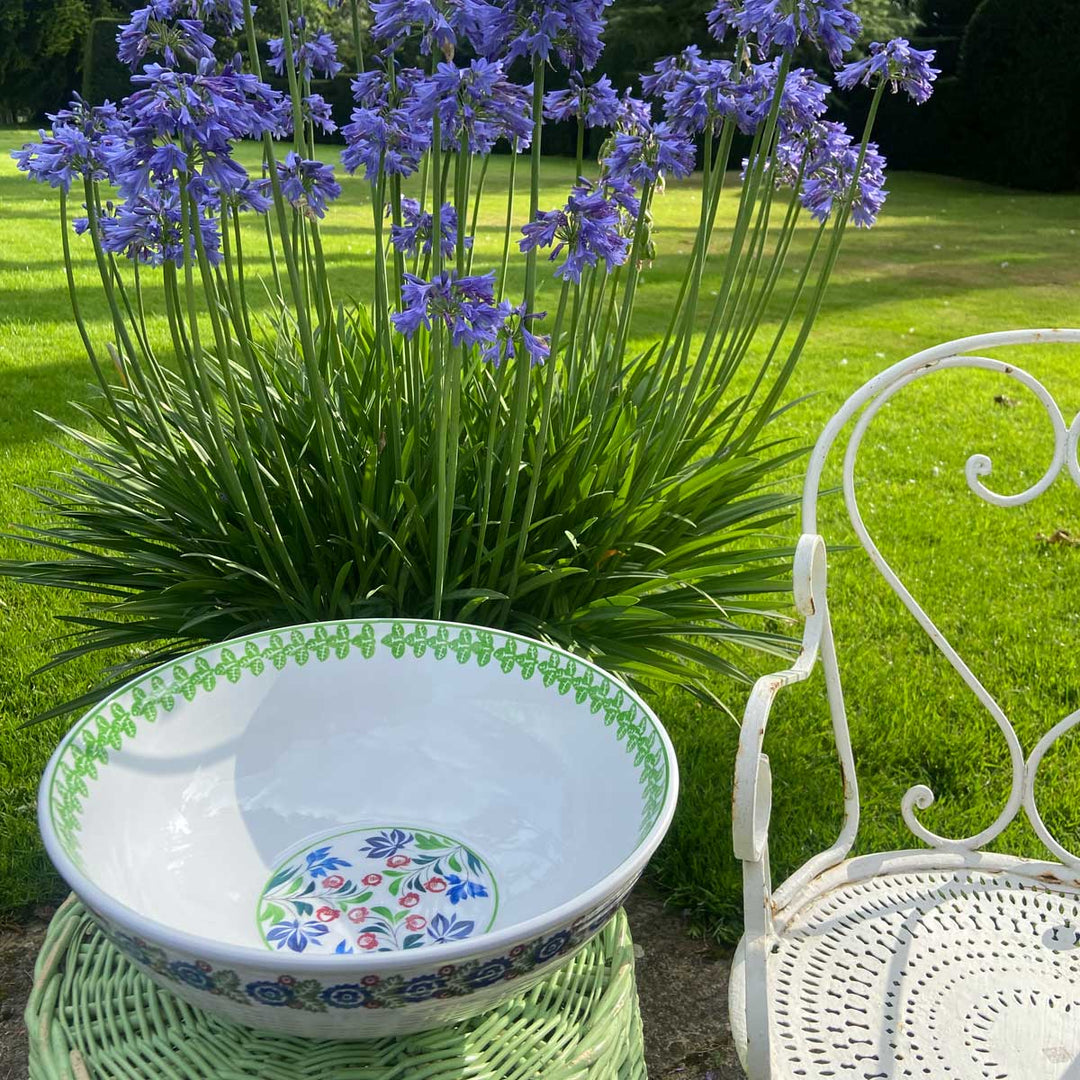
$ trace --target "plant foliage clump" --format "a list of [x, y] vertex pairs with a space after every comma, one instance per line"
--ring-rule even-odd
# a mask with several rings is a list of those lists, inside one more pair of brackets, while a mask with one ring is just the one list
[[[742, 677], [741, 649], [783, 649], [785, 640], [764, 627], [789, 552], [769, 537], [792, 501], [774, 485], [795, 455], [770, 428], [822, 302], [847, 224], [872, 226], [884, 202], [884, 161], [869, 137], [882, 95], [889, 86], [924, 101], [935, 75], [930, 58], [899, 39], [843, 66], [860, 24], [844, 0], [782, 5], [720, 0], [707, 21], [717, 38], [738, 37], [737, 61], [704, 59], [695, 47], [657, 64], [638, 99], [586, 74], [601, 55], [607, 0], [371, 4], [372, 34], [382, 51], [356, 75], [341, 164], [370, 183], [376, 271], [371, 305], [346, 305], [332, 298], [319, 229], [342, 190], [331, 166], [315, 159], [314, 132], [337, 127], [313, 81], [341, 71], [333, 35], [279, 0], [281, 36], [268, 42], [266, 64], [287, 79], [287, 94], [265, 83], [251, 6], [246, 0], [158, 0], [118, 29], [119, 54], [136, 73], [121, 106], [76, 103], [54, 116], [52, 133], [16, 152], [19, 167], [60, 190], [61, 228], [73, 312], [101, 389], [85, 430], [66, 429], [76, 461], [57, 485], [38, 493], [49, 521], [22, 534], [45, 558], [3, 564], [0, 573], [88, 596], [60, 662], [100, 649], [127, 649], [104, 683], [64, 709], [98, 699], [113, 682], [202, 644], [276, 626], [349, 617], [430, 617], [507, 628], [563, 645], [638, 685], [669, 681], [708, 697], [711, 675]], [[685, 179], [702, 156], [700, 222], [665, 336], [642, 353], [630, 348], [635, 300], [649, 273], [653, 207], [668, 178]], [[474, 267], [476, 223], [491, 154], [500, 143], [513, 154], [500, 268]], [[860, 140], [823, 116], [830, 86], [792, 61], [796, 48], [817, 43], [839, 68], [838, 85], [872, 87], [870, 118]], [[546, 119], [578, 122], [577, 181], [560, 208], [539, 206], [541, 151]], [[95, 342], [83, 322], [70, 257], [72, 224], [93, 249], [113, 323], [109, 341]], [[714, 254], [718, 210], [735, 133], [749, 140], [734, 226]], [[805, 217], [814, 223], [780, 319], [757, 355], [752, 350]], [[242, 222], [255, 216], [263, 230], [273, 280], [254, 283]], [[143, 317], [150, 290], [166, 307], [171, 348], [157, 347]], [[213, 27], [247, 36], [248, 60], [216, 57]], [[253, 178], [233, 154], [239, 140], [261, 140], [264, 176]], [[528, 213], [522, 226], [515, 181], [519, 153], [529, 151]], [[507, 299], [507, 267], [515, 245], [525, 268], [522, 294]], [[541, 255], [556, 265], [549, 311], [538, 304]], [[570, 69], [569, 88], [544, 95], [546, 72], [558, 62]], [[584, 160], [586, 128], [607, 133], [598, 161]], [[362, 14], [352, 0], [353, 53], [363, 66]], [[71, 222], [67, 197], [77, 183], [87, 214]], [[531, 87], [511, 80], [514, 61], [532, 65]], [[404, 66], [418, 50], [426, 68]]]

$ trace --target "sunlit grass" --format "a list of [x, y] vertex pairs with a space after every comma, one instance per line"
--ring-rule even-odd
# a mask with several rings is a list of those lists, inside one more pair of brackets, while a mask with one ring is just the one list
[[[1011, 492], [1031, 483], [1050, 457], [1049, 427], [1032, 397], [991, 377], [937, 374], [883, 413], [866, 443], [862, 505], [886, 555], [915, 580], [915, 592], [1017, 720], [1025, 746], [1079, 702], [1080, 549], [1040, 544], [1034, 536], [1064, 527], [1080, 535], [1080, 497], [1065, 481], [1028, 509], [995, 510], [980, 503], [964, 487], [962, 464], [972, 452], [995, 458], [994, 484]], [[885, 215], [876, 230], [849, 236], [831, 293], [792, 386], [791, 397], [815, 394], [785, 415], [778, 432], [807, 444], [848, 393], [887, 364], [930, 344], [994, 328], [1078, 323], [1080, 314], [1080, 198], [1019, 193], [920, 174], [896, 174]], [[1005, 801], [1008, 773], [1004, 746], [857, 551], [833, 557], [834, 610], [866, 807], [863, 846], [902, 846], [898, 806], [911, 783], [928, 782], [942, 798], [926, 819], [940, 832], [975, 832], [991, 820]], [[70, 316], [61, 267], [56, 195], [19, 177], [6, 152], [22, 138], [9, 130], [0, 134], [0, 513], [3, 524], [31, 520], [35, 504], [18, 486], [44, 484], [64, 460], [40, 411], [72, 421], [71, 401], [86, 397], [91, 376]], [[0, 583], [0, 909], [25, 903], [58, 889], [37, 838], [33, 804], [37, 780], [63, 724], [18, 729], [40, 711], [87, 688], [96, 671], [90, 662], [31, 678], [31, 672], [50, 657], [57, 615], [75, 610], [70, 599]], [[739, 890], [729, 839], [730, 774], [738, 730], [729, 718], [671, 695], [655, 701], [678, 746], [684, 781], [680, 812], [654, 870], [681, 903], [701, 911], [703, 924], [729, 933], [736, 922]], [[776, 785], [774, 863], [779, 871], [832, 840], [839, 821], [839, 789], [819, 684], [783, 700], [768, 738]], [[642, 289], [633, 336], [644, 345], [663, 331], [674, 304], [697, 216], [694, 183], [672, 185], [657, 206], [658, 257]], [[362, 300], [370, 295], [373, 261], [370, 200], [363, 180], [346, 179], [345, 193], [322, 229], [334, 295]], [[1052, 824], [1076, 847], [1080, 836], [1080, 797], [1064, 751], [1048, 760], [1040, 792]], [[506, 206], [507, 160], [492, 163], [478, 231], [475, 269], [498, 265]], [[1066, 411], [1080, 409], [1080, 350], [1060, 348], [1016, 355], [1055, 392]], [[78, 244], [77, 278], [92, 331], [105, 335], [105, 314], [87, 244]], [[553, 161], [545, 165], [542, 205], [560, 203], [572, 178], [572, 163]], [[839, 500], [828, 499], [821, 526], [834, 546], [852, 541]], [[251, 273], [270, 275], [254, 228], [245, 237]], [[151, 332], [165, 333], [161, 307], [150, 297]], [[734, 205], [734, 181], [722, 211], [718, 250]], [[716, 687], [738, 711], [744, 688]], [[1027, 834], [1015, 829], [1007, 840], [1020, 851]], [[521, 187], [516, 216], [521, 221], [528, 196]], [[1021, 403], [1015, 407], [994, 404], [1001, 393]], [[0, 541], [0, 555], [15, 555], [19, 547]]]

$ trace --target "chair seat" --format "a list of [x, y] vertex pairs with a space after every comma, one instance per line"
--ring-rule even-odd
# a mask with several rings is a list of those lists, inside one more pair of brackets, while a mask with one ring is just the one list
[[770, 1000], [773, 1018], [773, 1065], [776, 1078], [833, 1077], [872, 1080], [912, 1077], [964, 1080], [1080, 1080], [1080, 889], [1011, 874], [966, 870], [896, 873], [846, 883], [816, 896], [783, 923], [769, 961]]

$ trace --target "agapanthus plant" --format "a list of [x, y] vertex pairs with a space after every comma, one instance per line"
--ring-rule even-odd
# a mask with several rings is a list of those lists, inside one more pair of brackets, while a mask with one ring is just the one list
[[[352, 73], [355, 105], [340, 162], [370, 202], [374, 274], [365, 296], [359, 267], [345, 298], [333, 296], [320, 231], [350, 194], [314, 142], [334, 122], [310, 80], [340, 68], [333, 39], [291, 0], [277, 0], [281, 34], [260, 54], [249, 0], [150, 0], [119, 32], [120, 55], [134, 67], [131, 93], [118, 105], [76, 102], [15, 156], [19, 169], [56, 189], [73, 314], [99, 383], [92, 436], [68, 429], [77, 459], [63, 482], [39, 494], [54, 522], [23, 532], [43, 559], [2, 564], [0, 573], [91, 597], [58, 661], [103, 648], [127, 647], [109, 674], [116, 681], [203, 643], [289, 623], [349, 617], [433, 617], [508, 628], [567, 646], [640, 686], [668, 680], [712, 696], [715, 674], [744, 678], [739, 649], [785, 649], [783, 638], [760, 627], [783, 583], [785, 555], [767, 536], [793, 500], [775, 488], [776, 473], [795, 457], [768, 431], [820, 308], [847, 224], [873, 225], [885, 199], [884, 163], [870, 135], [882, 94], [891, 87], [925, 101], [935, 75], [930, 56], [897, 39], [842, 69], [835, 82], [874, 93], [861, 139], [825, 117], [827, 83], [792, 62], [795, 48], [818, 43], [837, 67], [858, 29], [846, 0], [720, 0], [707, 16], [716, 36], [736, 35], [735, 60], [707, 59], [694, 47], [664, 61], [621, 96], [592, 69], [602, 52], [607, 0], [376, 0], [367, 69]], [[633, 348], [635, 300], [648, 281], [665, 185], [687, 179], [701, 160], [699, 221], [664, 335], [646, 349]], [[575, 183], [557, 206], [540, 205], [544, 121], [578, 124]], [[510, 153], [500, 262], [476, 238], [491, 163]], [[83, 321], [73, 242], [95, 259], [111, 321], [104, 339]], [[735, 133], [751, 137], [733, 220], [717, 225]], [[213, 33], [244, 29], [247, 57], [219, 58]], [[527, 209], [517, 197], [517, 160], [530, 153]], [[350, 0], [354, 55], [364, 60], [359, 0]], [[583, 156], [587, 127], [608, 132], [595, 161]], [[159, 300], [167, 317], [167, 346], [146, 318]], [[565, 89], [545, 94], [546, 74], [565, 65]], [[531, 86], [509, 77], [515, 60], [531, 65]], [[288, 80], [285, 94], [264, 83], [264, 65]], [[756, 343], [761, 360], [732, 387]], [[258, 156], [237, 153], [242, 141], [258, 140]], [[254, 242], [266, 243], [262, 264], [249, 255]], [[110, 677], [83, 700], [99, 699]]]

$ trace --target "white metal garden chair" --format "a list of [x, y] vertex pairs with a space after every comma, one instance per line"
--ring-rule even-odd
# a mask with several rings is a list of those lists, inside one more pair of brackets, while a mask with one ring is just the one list
[[[994, 333], [948, 343], [899, 362], [858, 390], [827, 425], [811, 457], [803, 498], [803, 524], [793, 572], [797, 606], [806, 623], [801, 653], [790, 670], [758, 680], [746, 710], [737, 760], [733, 806], [735, 855], [743, 861], [745, 925], [730, 984], [731, 1021], [740, 1055], [751, 1080], [840, 1077], [861, 1080], [912, 1077], [958, 1080], [1080, 1080], [1080, 856], [1066, 849], [1047, 829], [1036, 805], [1033, 784], [1047, 749], [1080, 721], [1080, 709], [1052, 726], [1026, 759], [1009, 719], [885, 562], [860, 516], [853, 471], [863, 436], [881, 407], [908, 384], [943, 368], [978, 368], [1007, 375], [1030, 389], [1047, 409], [1055, 439], [1053, 464], [1039, 481], [1023, 493], [1002, 496], [986, 488], [991, 459], [977, 454], [966, 463], [967, 485], [983, 500], [1001, 508], [1027, 503], [1045, 492], [1065, 468], [1080, 486], [1080, 416], [1069, 426], [1049, 393], [1029, 374], [1005, 362], [976, 355], [979, 351], [1039, 342], [1080, 342], [1080, 329]], [[885, 580], [992, 716], [1007, 742], [1013, 771], [1010, 797], [998, 818], [981, 833], [958, 839], [935, 835], [917, 817], [935, 797], [926, 786], [912, 786], [901, 802], [903, 821], [925, 848], [849, 858], [859, 823], [859, 793], [826, 594], [826, 547], [816, 524], [823, 465], [840, 432], [860, 410], [843, 461], [843, 494], [856, 535]], [[836, 844], [808, 861], [775, 891], [771, 888], [768, 847], [772, 776], [762, 743], [772, 704], [783, 687], [806, 679], [821, 662], [843, 780], [844, 824]], [[984, 851], [1022, 811], [1055, 861], [1035, 862]]]

